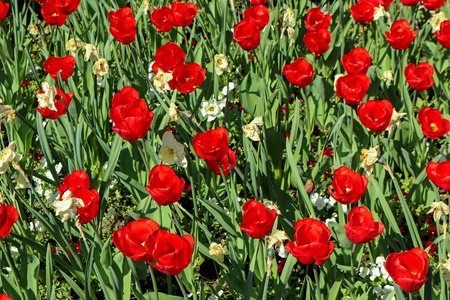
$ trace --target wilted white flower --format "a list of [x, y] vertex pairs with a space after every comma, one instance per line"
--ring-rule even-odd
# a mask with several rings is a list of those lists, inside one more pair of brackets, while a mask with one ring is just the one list
[[22, 159], [22, 155], [14, 151], [16, 147], [15, 142], [11, 142], [8, 147], [5, 147], [0, 153], [0, 174], [4, 174], [8, 169], [9, 165], [13, 162], [17, 162], [21, 160]]
[[163, 143], [160, 149], [158, 156], [163, 162], [170, 165], [172, 164], [176, 164], [183, 168], [187, 168], [187, 161], [184, 154], [184, 146], [176, 140], [172, 132], [170, 131], [166, 131], [163, 136], [162, 141]]
[[67, 42], [65, 46], [66, 47], [66, 51], [69, 51], [73, 54], [71, 55], [75, 55], [77, 50], [83, 46], [83, 42], [79, 38], [73, 39], [73, 38], [68, 41]]
[[388, 70], [383, 73], [383, 77], [382, 77], [379, 79], [385, 81], [388, 86], [390, 86], [392, 83], [394, 79], [393, 75], [392, 70]]
[[16, 182], [16, 189], [22, 189], [27, 188], [28, 185], [27, 180], [23, 175], [22, 173], [18, 172], [16, 172], [12, 177]]
[[222, 110], [225, 107], [226, 103], [225, 101], [217, 101], [216, 99], [212, 98], [211, 100], [207, 101], [202, 101], [201, 106], [200, 113], [202, 117], [207, 117], [207, 121], [210, 122], [216, 119], [216, 118], [220, 118], [224, 117]]
[[97, 60], [93, 66], [92, 72], [100, 78], [109, 73], [110, 71], [109, 65], [106, 59], [104, 58], [100, 58], [98, 61]]
[[150, 5], [148, 1], [149, 0], [144, 0], [141, 6], [144, 14], [147, 15], [148, 13], [149, 7], [150, 9]]
[[294, 12], [289, 8], [284, 12], [283, 17], [283, 22], [287, 23], [289, 26], [294, 27], [295, 27], [296, 23], [295, 16]]
[[38, 26], [37, 26], [40, 22], [40, 21], [37, 23], [28, 25], [28, 27], [27, 28], [30, 34], [35, 36], [40, 34], [40, 32]]
[[42, 83], [42, 91], [45, 93], [38, 93], [36, 97], [39, 105], [39, 108], [47, 108], [54, 111], [57, 111], [57, 109], [54, 102], [54, 99], [57, 94], [57, 92], [55, 86], [50, 86], [47, 82], [43, 82], [45, 83]]
[[442, 265], [443, 269], [443, 278], [445, 282], [449, 282], [450, 280], [450, 253], [448, 253], [448, 258], [446, 262]]
[[216, 54], [214, 57], [214, 64], [217, 75], [222, 75], [224, 71], [229, 72], [230, 72], [228, 59], [226, 55], [224, 54]]
[[178, 125], [179, 123], [179, 119], [181, 116], [178, 107], [175, 103], [171, 103], [169, 109], [169, 117], [170, 121], [175, 121]]
[[367, 175], [371, 175], [373, 170], [373, 166], [378, 160], [378, 151], [377, 153], [378, 146], [376, 146], [376, 147], [368, 149], [362, 149], [360, 159], [361, 157], [361, 165], [367, 173]]
[[375, 21], [384, 16], [386, 12], [385, 12], [384, 8], [381, 4], [377, 7], [375, 7], [374, 16], [373, 20], [375, 20]]
[[254, 141], [260, 141], [261, 135], [261, 128], [262, 128], [264, 124], [263, 119], [261, 116], [255, 118], [252, 122], [248, 124], [243, 126], [242, 128], [245, 135], [247, 137]]
[[101, 58], [98, 51], [95, 45], [91, 44], [84, 44], [85, 52], [85, 58], [84, 56], [85, 61], [90, 61], [88, 60], [95, 61]]
[[173, 77], [172, 73], [165, 73], [160, 68], [158, 72], [156, 75], [153, 79], [153, 83], [156, 89], [159, 93], [162, 93], [168, 90], [170, 90], [170, 87], [168, 83]]
[[429, 21], [432, 26], [432, 32], [434, 33], [440, 30], [440, 25], [443, 21], [447, 20], [446, 16], [445, 16], [444, 12], [441, 11], [441, 12], [434, 14], [430, 20], [431, 21]]
[[77, 212], [77, 208], [80, 207], [84, 207], [84, 203], [82, 199], [78, 198], [72, 197], [72, 192], [69, 190], [63, 194], [62, 199], [61, 201], [55, 201], [53, 205], [55, 206], [56, 210], [55, 214], [60, 217], [61, 217], [61, 221], [64, 222], [68, 221], [70, 218], [71, 211], [75, 211], [75, 215]]

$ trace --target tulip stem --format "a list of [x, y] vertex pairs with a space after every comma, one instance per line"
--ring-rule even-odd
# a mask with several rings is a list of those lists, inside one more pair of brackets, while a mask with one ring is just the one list
[[414, 112], [415, 105], [417, 97], [417, 90], [414, 90], [413, 97], [412, 108], [412, 112]]
[[317, 267], [317, 266], [314, 262], [313, 268], [315, 280], [316, 288], [316, 296], [318, 300], [322, 300], [322, 297], [320, 289], [319, 278]]
[[154, 272], [153, 267], [149, 264], [148, 270], [149, 269], [152, 281], [154, 293], [155, 293], [155, 299], [158, 300], [159, 300], [158, 289], [156, 280]]
[[187, 293], [184, 287], [184, 286], [181, 281], [178, 275], [174, 275], [182, 292], [185, 300], [189, 299], [187, 295]]
[[131, 52], [132, 57], [135, 64], [136, 73], [138, 74], [139, 72], [139, 70], [137, 62], [135, 55], [131, 46], [131, 44], [128, 44], [130, 52]]
[[181, 236], [183, 235], [183, 232], [181, 228], [181, 225], [178, 219], [178, 216], [175, 210], [173, 203], [171, 203], [170, 205], [169, 203], [170, 211], [171, 209], [173, 219], [175, 220], [176, 226]]
[[143, 160], [147, 173], [150, 173], [150, 169], [147, 161], [143, 151], [142, 147], [139, 142], [140, 141], [136, 141], [137, 146], [142, 159], [143, 159]]
[[412, 292], [409, 292], [409, 300], [413, 300]]
[[303, 98], [304, 105], [305, 111], [305, 121], [306, 125], [305, 128], [306, 128], [308, 144], [311, 138], [311, 131], [309, 127], [310, 119], [310, 113], [308, 103], [307, 94], [305, 88], [306, 87], [301, 87], [301, 94]]
[[351, 112], [351, 116], [350, 133], [350, 137], [349, 135], [350, 141], [350, 150], [352, 149], [353, 139], [353, 133], [354, 121], [354, 117], [353, 106], [350, 106]]
[[227, 195], [230, 201], [231, 204], [230, 192], [227, 184], [227, 182], [226, 177], [223, 170], [222, 166], [220, 162], [218, 162], [218, 164], [221, 174], [222, 179], [223, 179]]
[[351, 272], [352, 278], [353, 280], [355, 276], [354, 265], [354, 253], [356, 248], [356, 244], [354, 243], [352, 248], [351, 255]]

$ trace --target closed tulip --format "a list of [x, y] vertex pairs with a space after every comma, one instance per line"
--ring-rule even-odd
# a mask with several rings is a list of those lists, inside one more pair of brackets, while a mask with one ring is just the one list
[[439, 163], [435, 162], [431, 162], [427, 165], [426, 170], [429, 179], [439, 187], [449, 192], [450, 192], [450, 161], [447, 161]]
[[0, 2], [0, 20], [4, 20], [6, 17], [10, 7], [10, 4], [5, 2], [4, 4], [1, 0]]
[[166, 165], [156, 165], [151, 169], [148, 179], [148, 184], [146, 187], [146, 189], [150, 194], [153, 200], [157, 203], [161, 205], [168, 205], [177, 202], [180, 198], [185, 186], [185, 180], [177, 176], [173, 170], [173, 169]]
[[114, 38], [120, 42], [125, 45], [129, 44], [134, 41], [137, 32], [136, 27], [136, 19], [133, 17], [131, 8], [126, 7], [120, 9], [116, 11], [112, 11], [108, 13], [108, 16], [111, 21], [109, 28], [110, 33], [114, 36]]
[[391, 26], [391, 32], [385, 32], [385, 36], [392, 48], [397, 49], [402, 49], [404, 50], [408, 48], [412, 42], [417, 36], [417, 32], [410, 29], [411, 25], [408, 21], [404, 20], [396, 20]]
[[412, 89], [416, 89], [418, 91], [424, 91], [428, 89], [434, 85], [433, 74], [434, 76], [434, 69], [428, 62], [418, 63], [416, 67], [414, 63], [408, 64], [405, 68], [404, 73], [407, 82], [408, 82]]
[[445, 48], [449, 48], [450, 46], [450, 20], [444, 20], [440, 25], [440, 30], [434, 33], [439, 43]]
[[265, 205], [253, 199], [245, 202], [242, 208], [244, 213], [243, 214], [243, 223], [239, 225], [242, 231], [243, 231], [251, 238], [258, 239], [263, 237], [271, 233], [277, 214], [275, 209], [267, 210]]
[[217, 129], [211, 129], [206, 132], [200, 132], [195, 135], [193, 139], [193, 146], [195, 151], [199, 157], [205, 160], [214, 161], [220, 161], [228, 152], [228, 133], [226, 129], [222, 127], [218, 127]]
[[382, 233], [385, 227], [383, 223], [379, 222], [375, 222], [371, 212], [367, 208], [363, 207], [355, 207], [348, 213], [348, 224], [344, 224], [344, 228], [346, 229], [346, 234], [349, 240], [356, 244], [367, 243], [369, 242]]
[[334, 242], [329, 240], [331, 236], [331, 231], [323, 222], [310, 218], [305, 218], [305, 219], [297, 221], [294, 226], [295, 231], [294, 236], [295, 244], [292, 240], [285, 245], [287, 251], [300, 261], [303, 264], [310, 264], [315, 263], [316, 265], [320, 265], [324, 264], [334, 250]]
[[314, 7], [316, 8], [311, 8], [308, 12], [306, 16], [306, 19], [304, 23], [306, 27], [307, 30], [311, 32], [313, 31], [317, 31], [321, 29], [328, 29], [330, 25], [332, 17], [328, 14], [324, 14], [320, 9], [319, 7]]
[[162, 6], [164, 7], [153, 10], [150, 17], [151, 21], [155, 26], [157, 29], [154, 31], [159, 32], [169, 32], [173, 27], [173, 16], [172, 9], [168, 6]]
[[368, 51], [363, 48], [360, 47], [353, 49], [348, 53], [342, 56], [342, 63], [345, 70], [350, 74], [357, 74], [359, 73], [366, 74], [372, 62], [371, 57]]
[[157, 74], [159, 69], [165, 72], [173, 72], [176, 68], [178, 66], [183, 64], [186, 56], [185, 52], [181, 48], [181, 47], [174, 43], [169, 42], [164, 45], [158, 48], [155, 54], [154, 60], [154, 64], [152, 65], [152, 69], [155, 74]]
[[370, 85], [370, 78], [364, 74], [358, 73], [360, 74], [351, 74], [343, 76], [338, 78], [336, 85], [336, 95], [339, 97], [344, 98], [345, 102], [350, 105], [354, 105], [357, 104], [363, 100], [366, 93]]
[[233, 38], [239, 45], [242, 49], [247, 51], [255, 49], [259, 46], [260, 42], [260, 32], [256, 26], [250, 21], [243, 20], [235, 25]]
[[319, 30], [312, 32], [308, 32], [305, 34], [303, 39], [304, 43], [308, 49], [310, 51], [314, 53], [316, 57], [319, 57], [329, 49], [329, 44], [331, 41], [331, 34], [328, 30], [324, 29], [319, 29]]
[[349, 10], [351, 14], [357, 22], [362, 23], [368, 23], [372, 22], [374, 18], [375, 6], [371, 0], [359, 0], [356, 4], [351, 6]]
[[3, 202], [0, 202], [0, 238], [6, 237], [7, 236], [11, 233], [12, 227], [19, 217], [17, 210], [13, 205], [7, 205]]
[[60, 74], [62, 81], [66, 81], [70, 77], [72, 76], [76, 62], [74, 57], [71, 55], [64, 57], [56, 57], [50, 56], [44, 61], [43, 66], [46, 72], [56, 81], [58, 81], [58, 73]]
[[268, 24], [270, 20], [270, 16], [268, 8], [263, 5], [257, 5], [253, 6], [249, 9], [245, 10], [243, 15], [245, 21], [249, 21], [253, 23], [260, 31], [264, 29], [264, 27]]
[[283, 73], [287, 78], [289, 82], [300, 87], [305, 87], [312, 83], [314, 73], [314, 69], [311, 63], [309, 63], [306, 59], [302, 57], [295, 60], [293, 63], [283, 66]]

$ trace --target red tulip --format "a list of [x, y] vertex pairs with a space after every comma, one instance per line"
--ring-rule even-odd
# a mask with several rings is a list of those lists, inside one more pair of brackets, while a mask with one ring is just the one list
[[328, 187], [328, 190], [331, 196], [337, 201], [342, 204], [348, 204], [357, 202], [364, 194], [367, 188], [368, 182], [368, 178], [359, 174], [344, 166], [342, 166], [334, 171], [332, 186], [335, 191], [333, 194], [331, 187]]
[[311, 84], [313, 77], [314, 73], [314, 69], [311, 63], [309, 63], [306, 59], [302, 57], [295, 60], [292, 64], [288, 64], [283, 67], [283, 73], [287, 78], [289, 82], [300, 87], [305, 87]]
[[186, 4], [178, 1], [171, 3], [171, 7], [173, 16], [173, 26], [180, 27], [185, 27], [190, 25], [197, 14], [198, 8], [196, 4], [192, 3], [186, 3]]
[[402, 4], [406, 6], [414, 6], [418, 4], [421, 0], [401, 0]]
[[424, 135], [432, 139], [436, 139], [447, 134], [450, 130], [450, 121], [446, 119], [442, 118], [442, 113], [437, 109], [432, 108], [428, 107], [424, 107], [419, 111], [418, 118], [419, 122], [422, 126], [421, 127]]
[[81, 0], [55, 0], [55, 6], [56, 8], [61, 14], [65, 15], [69, 15], [77, 9]]
[[410, 30], [411, 25], [408, 21], [404, 20], [397, 20], [392, 24], [391, 28], [391, 32], [385, 32], [385, 36], [392, 48], [397, 49], [402, 49], [404, 50], [408, 48], [413, 40], [417, 37], [417, 32], [413, 30]]
[[177, 44], [170, 42], [158, 48], [155, 54], [154, 61], [155, 61], [152, 67], [153, 72], [157, 75], [159, 68], [164, 72], [173, 72], [176, 67], [183, 64], [186, 56], [185, 52]]
[[4, 3], [0, 1], [0, 20], [4, 20], [6, 17], [10, 7], [10, 4], [8, 3]]
[[139, 219], [131, 222], [121, 229], [113, 232], [112, 240], [115, 245], [124, 255], [129, 257], [136, 261], [150, 261], [154, 258], [152, 256], [148, 251], [148, 247], [146, 243], [149, 235], [153, 233], [154, 231], [159, 229], [159, 225], [156, 221], [149, 219]]
[[304, 23], [306, 27], [307, 30], [311, 32], [313, 31], [317, 31], [321, 29], [327, 29], [330, 25], [332, 17], [328, 14], [324, 14], [320, 9], [319, 7], [314, 7], [316, 8], [311, 8], [308, 12], [306, 16], [306, 19]]
[[391, 103], [387, 100], [369, 100], [369, 101], [360, 105], [357, 110], [358, 115], [362, 124], [366, 127], [375, 132], [379, 133], [384, 131], [389, 126], [393, 112], [393, 107]]
[[13, 205], [7, 205], [3, 202], [0, 202], [0, 238], [6, 237], [7, 236], [11, 233], [12, 227], [19, 217], [17, 210]]
[[195, 135], [193, 139], [193, 146], [195, 151], [199, 157], [205, 160], [214, 161], [220, 161], [228, 152], [228, 133], [226, 129], [222, 127], [219, 127], [215, 130], [211, 129], [206, 132], [200, 132]]
[[202, 84], [205, 79], [205, 71], [199, 64], [192, 62], [186, 65], [182, 64], [178, 65], [172, 74], [173, 78], [168, 82], [169, 86], [172, 90], [176, 89], [182, 93], [190, 93], [196, 90], [198, 86]]
[[239, 224], [241, 230], [245, 232], [250, 238], [259, 239], [269, 234], [272, 230], [277, 214], [276, 210], [274, 209], [267, 210], [265, 205], [253, 199], [252, 199], [243, 204], [243, 224]]
[[149, 235], [146, 243], [148, 248], [148, 252], [157, 263], [150, 262], [150, 264], [164, 274], [173, 275], [178, 275], [190, 264], [195, 243], [193, 237], [190, 235], [185, 235], [181, 237], [176, 234], [171, 233], [164, 230], [156, 230], [151, 234]]
[[66, 176], [63, 180], [63, 184], [60, 184], [57, 189], [60, 194], [60, 199], [62, 199], [62, 195], [68, 190], [70, 189], [72, 192], [76, 189], [81, 188], [87, 188], [87, 190], [90, 186], [90, 180], [88, 175], [85, 171], [81, 170], [74, 170], [70, 175]]
[[71, 55], [64, 57], [55, 57], [51, 56], [47, 58], [44, 62], [43, 66], [47, 73], [56, 81], [58, 81], [58, 72], [61, 76], [62, 81], [66, 81], [70, 77], [72, 76], [74, 68], [76, 62], [74, 57]]
[[260, 42], [260, 33], [258, 29], [252, 22], [244, 20], [236, 24], [234, 28], [234, 33], [233, 37], [235, 41], [239, 44], [242, 49], [247, 51], [255, 49], [259, 46]]
[[383, 223], [379, 222], [375, 222], [371, 212], [365, 207], [354, 207], [348, 214], [348, 224], [343, 225], [346, 230], [346, 234], [349, 240], [356, 244], [367, 243], [369, 242], [382, 233], [385, 227]]
[[55, 5], [55, 0], [48, 0], [47, 2], [43, 3], [41, 9], [41, 13], [45, 21], [50, 25], [62, 26], [66, 20], [67, 16], [59, 12]]
[[348, 53], [342, 56], [342, 63], [345, 70], [350, 74], [356, 74], [361, 73], [366, 74], [370, 66], [372, 61], [369, 52], [363, 48], [360, 47], [353, 49]]
[[[228, 149], [228, 153], [222, 157], [222, 159], [218, 162], [219, 161], [206, 161], [208, 166], [215, 174], [220, 175], [221, 175], [220, 167], [219, 166], [219, 162], [221, 164], [224, 175], [229, 175], [231, 171], [230, 166], [231, 163], [231, 168], [234, 168], [236, 164], [236, 156], [235, 152], [231, 149]], [[230, 161], [229, 159], [230, 156]]]
[[310, 218], [306, 218], [296, 222], [294, 226], [295, 233], [294, 234], [295, 244], [292, 240], [285, 245], [287, 251], [300, 261], [303, 264], [310, 264], [315, 263], [316, 265], [320, 265], [324, 264], [334, 250], [334, 241], [329, 242], [331, 231], [323, 222]]
[[[49, 107], [43, 107], [39, 106], [35, 109], [44, 117], [50, 119], [59, 119], [59, 117], [65, 114], [73, 98], [74, 94], [72, 93], [65, 93], [61, 90], [55, 87], [56, 95], [53, 99], [53, 102], [55, 110]], [[45, 94], [45, 90], [41, 89], [38, 94]]]
[[434, 85], [433, 74], [434, 76], [434, 70], [432, 66], [427, 62], [423, 62], [416, 66], [412, 63], [408, 64], [405, 68], [404, 73], [406, 80], [410, 85], [412, 89], [415, 89], [419, 91], [424, 91], [428, 89]]
[[96, 189], [89, 190], [88, 188], [78, 188], [73, 191], [72, 197], [81, 199], [85, 205], [82, 207], [77, 207], [77, 213], [79, 216], [79, 220], [81, 224], [85, 224], [90, 222], [97, 216], [99, 211], [99, 207], [100, 197]]
[[440, 25], [440, 30], [434, 33], [439, 43], [445, 48], [449, 48], [450, 46], [450, 20], [444, 20]]
[[264, 4], [268, 2], [268, 0], [251, 0], [250, 3], [250, 5], [257, 5]]
[[318, 31], [310, 32], [308, 32], [304, 35], [303, 40], [305, 44], [309, 51], [314, 52], [316, 57], [319, 57], [329, 49], [329, 44], [331, 41], [331, 35], [329, 31], [325, 29], [319, 29]]
[[371, 0], [375, 7], [381, 6], [380, 5], [384, 7], [384, 9], [388, 9], [389, 5], [394, 1], [392, 0]]
[[0, 300], [12, 300], [12, 298], [11, 298], [5, 294], [0, 294]]
[[439, 187], [447, 191], [450, 191], [450, 161], [440, 162], [442, 163], [431, 162], [426, 166], [426, 171], [429, 179]]
[[173, 16], [172, 9], [168, 6], [163, 6], [162, 8], [156, 9], [152, 11], [151, 16], [151, 21], [157, 28], [156, 32], [167, 32], [171, 30], [173, 26]]
[[136, 32], [137, 34], [136, 27], [136, 20], [132, 15], [132, 11], [130, 7], [126, 7], [120, 9], [116, 11], [112, 11], [108, 13], [108, 16], [111, 21], [109, 28], [110, 33], [114, 36], [114, 38], [120, 42], [125, 45], [129, 44], [135, 40]]
[[409, 293], [419, 290], [428, 279], [426, 278], [428, 270], [428, 255], [422, 248], [417, 247], [411, 250], [398, 253], [392, 253], [388, 255], [384, 266], [386, 270], [392, 278], [394, 282], [398, 284], [402, 289]]
[[349, 10], [351, 14], [357, 22], [362, 23], [368, 23], [372, 22], [374, 17], [375, 7], [372, 1], [370, 0], [359, 0], [356, 4], [351, 6]]
[[428, 10], [432, 11], [436, 10], [440, 8], [444, 5], [445, 1], [446, 0], [422, 0], [423, 7], [424, 5]]
[[245, 21], [248, 21], [254, 24], [260, 31], [264, 29], [264, 27], [268, 24], [270, 20], [270, 16], [268, 8], [263, 5], [257, 5], [253, 6], [249, 9], [245, 10], [243, 15]]
[[149, 130], [154, 115], [153, 112], [149, 111], [147, 104], [143, 99], [139, 99], [139, 96], [136, 90], [131, 87], [124, 87], [120, 92], [115, 94], [112, 100], [110, 111], [109, 109], [111, 119], [115, 124], [112, 129], [117, 132], [123, 139], [130, 141], [134, 141], [145, 136]]
[[363, 74], [350, 74], [341, 77], [337, 80], [336, 87], [336, 95], [339, 97], [344, 98], [345, 102], [350, 105], [354, 105], [357, 104], [363, 100], [366, 93], [370, 85], [370, 78]]
[[161, 205], [166, 205], [177, 202], [180, 198], [185, 186], [185, 180], [178, 177], [173, 170], [173, 169], [168, 166], [164, 165], [156, 165], [151, 169], [148, 179], [149, 183], [146, 187], [146, 189], [150, 194], [153, 200], [157, 203]]

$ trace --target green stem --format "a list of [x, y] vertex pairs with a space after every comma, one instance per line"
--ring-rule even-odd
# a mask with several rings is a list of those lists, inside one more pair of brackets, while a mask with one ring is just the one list
[[149, 263], [149, 269], [151, 277], [152, 282], [155, 295], [155, 299], [158, 300], [159, 300], [158, 289], [156, 280], [153, 268]]
[[378, 142], [377, 156], [380, 157], [381, 151], [381, 147], [380, 134], [382, 133], [377, 133], [377, 144]]
[[222, 166], [220, 162], [218, 162], [219, 167], [221, 174], [222, 178], [224, 182], [225, 187], [227, 195], [230, 201], [230, 205], [231, 203], [230, 192], [228, 186], [226, 177], [223, 170]]
[[131, 44], [128, 44], [129, 49], [131, 53], [135, 66], [136, 72], [138, 75], [139, 71], [137, 61], [135, 55], [131, 46]]
[[[3, 245], [3, 241], [0, 240], [0, 248], [3, 253], [4, 253], [9, 266], [10, 266], [11, 270], [13, 274], [14, 280], [18, 289], [19, 289], [20, 294], [23, 295], [22, 289], [20, 288], [19, 279], [20, 281], [18, 271], [16, 268], [16, 265], [12, 258], [11, 254], [10, 249], [6, 243], [6, 241], [5, 240], [5, 245]], [[28, 298], [27, 296], [26, 299]], [[6, 248], [5, 246], [6, 244]]]
[[186, 288], [185, 290], [184, 286], [178, 276], [179, 275], [174, 275], [182, 292], [183, 294], [184, 299], [187, 300], [189, 299], [187, 295]]
[[316, 290], [316, 295], [318, 300], [322, 300], [322, 297], [320, 289], [319, 278], [317, 267], [317, 266], [314, 262], [313, 268], [315, 280]]
[[301, 89], [301, 93], [305, 107], [305, 121], [306, 125], [305, 128], [306, 128], [308, 144], [310, 143], [312, 130], [310, 128], [310, 114], [308, 102], [308, 99], [305, 87], [302, 87]]
[[352, 248], [351, 255], [351, 273], [353, 281], [355, 279], [354, 262], [354, 253], [356, 248], [356, 244], [354, 243]]
[[412, 109], [414, 113], [414, 109], [417, 97], [417, 90], [414, 90], [413, 96]]
[[140, 141], [136, 141], [137, 146], [140, 154], [143, 160], [147, 173], [150, 173], [150, 169], [146, 158], [143, 151], [142, 147], [139, 142]]
[[175, 220], [176, 226], [178, 230], [180, 235], [182, 236], [183, 234], [183, 232], [181, 228], [181, 225], [178, 219], [178, 216], [175, 210], [173, 203], [169, 204], [169, 206], [171, 210], [173, 219]]
[[353, 106], [350, 106], [351, 112], [351, 116], [350, 133], [350, 148], [352, 148], [353, 142], [353, 135], [354, 121], [354, 117]]
[[409, 292], [409, 300], [413, 300], [412, 292]]

